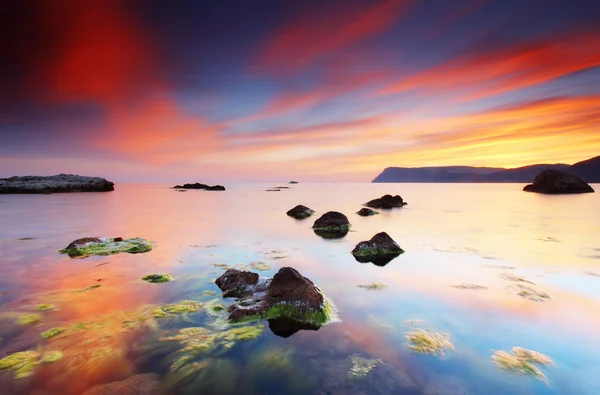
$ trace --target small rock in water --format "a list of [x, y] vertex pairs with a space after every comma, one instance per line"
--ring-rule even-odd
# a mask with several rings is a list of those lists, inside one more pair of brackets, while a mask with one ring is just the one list
[[547, 194], [568, 194], [593, 193], [594, 189], [588, 184], [580, 178], [574, 175], [557, 170], [548, 169], [543, 171], [537, 175], [532, 184], [526, 185], [523, 189], [523, 191]]
[[139, 238], [132, 238], [128, 239], [103, 237], [88, 237], [74, 240], [65, 248], [57, 252], [63, 254], [67, 254], [72, 258], [81, 258], [93, 255], [108, 255], [120, 253], [143, 253], [152, 250], [152, 244], [147, 240]]
[[388, 194], [380, 198], [374, 199], [364, 204], [365, 206], [373, 208], [389, 209], [403, 206], [407, 204], [403, 200], [401, 196], [397, 195], [393, 196]]
[[380, 232], [374, 236], [368, 241], [363, 241], [357, 244], [352, 251], [352, 253], [356, 260], [362, 263], [371, 262], [377, 265], [382, 266], [386, 264], [399, 255], [404, 252], [394, 240], [385, 232]]
[[368, 208], [362, 208], [356, 213], [360, 216], [370, 216], [379, 214], [379, 212], [372, 210]]
[[303, 219], [311, 216], [314, 214], [314, 210], [302, 205], [298, 205], [293, 208], [289, 210], [286, 214], [296, 219]]
[[173, 280], [172, 276], [166, 273], [154, 273], [146, 276], [141, 279], [145, 281], [152, 283], [163, 283], [168, 282]]

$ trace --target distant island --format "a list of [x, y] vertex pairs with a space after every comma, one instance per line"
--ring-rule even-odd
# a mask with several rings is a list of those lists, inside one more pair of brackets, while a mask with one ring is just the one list
[[504, 183], [522, 183], [529, 183], [541, 172], [545, 170], [559, 170], [579, 177], [589, 183], [600, 183], [600, 155], [593, 158], [570, 165], [566, 164], [537, 164], [511, 169], [487, 167], [453, 166], [404, 168], [406, 167], [388, 167], [371, 182], [375, 183]]

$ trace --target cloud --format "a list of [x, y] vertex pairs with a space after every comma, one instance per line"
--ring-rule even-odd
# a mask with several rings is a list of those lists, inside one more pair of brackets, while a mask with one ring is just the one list
[[312, 65], [315, 61], [331, 54], [347, 48], [357, 43], [380, 34], [397, 22], [398, 18], [409, 10], [414, 1], [406, 0], [386, 0], [369, 7], [358, 7], [349, 5], [343, 8], [324, 12], [313, 10], [287, 23], [270, 38], [259, 54], [255, 67], [258, 71], [279, 73], [284, 75], [297, 73]]

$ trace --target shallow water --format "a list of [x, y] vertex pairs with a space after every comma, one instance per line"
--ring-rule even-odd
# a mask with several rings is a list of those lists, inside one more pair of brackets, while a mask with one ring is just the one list
[[[61, 350], [63, 360], [38, 366], [33, 375], [16, 381], [12, 371], [0, 371], [0, 384], [11, 394], [79, 394], [97, 385], [122, 380], [143, 373], [157, 373], [161, 393], [262, 394], [591, 394], [600, 394], [600, 238], [600, 194], [553, 196], [525, 193], [515, 184], [299, 184], [278, 192], [264, 192], [275, 184], [231, 184], [226, 192], [192, 191], [178, 193], [163, 185], [117, 185], [116, 192], [42, 195], [0, 195], [0, 357], [24, 350]], [[238, 340], [230, 349], [221, 344], [210, 352], [194, 354], [175, 375], [171, 365], [185, 345], [178, 341], [164, 341], [188, 327], [214, 327], [213, 317], [203, 311], [162, 319], [146, 319], [142, 309], [189, 299], [205, 303], [221, 296], [203, 295], [203, 291], [219, 291], [213, 281], [225, 270], [213, 264], [243, 265], [262, 261], [272, 268], [259, 274], [270, 277], [282, 266], [292, 266], [314, 281], [336, 305], [341, 321], [313, 330], [302, 330], [285, 338], [272, 333], [267, 322], [258, 339]], [[84, 236], [143, 237], [156, 243], [152, 252], [72, 259], [55, 251]], [[548, 382], [503, 373], [490, 359], [495, 350], [509, 350], [516, 345], [549, 355], [555, 364], [541, 369]], [[406, 252], [382, 267], [355, 261], [349, 250], [381, 230], [388, 232]], [[414, 354], [407, 347], [404, 334], [412, 330], [409, 319], [417, 319], [450, 336], [454, 348], [440, 356]], [[329, 209], [344, 212], [354, 226], [343, 239], [324, 240], [310, 230], [313, 220]], [[362, 203], [385, 193], [401, 194], [409, 205], [370, 217], [355, 215]], [[357, 354], [370, 359], [381, 359], [364, 378], [349, 377], [352, 356]], [[298, 203], [318, 211], [314, 217], [298, 222], [284, 213]], [[148, 284], [139, 279], [152, 272], [169, 272], [176, 280], [166, 284]], [[551, 296], [540, 303], [518, 296], [522, 284]], [[42, 321], [27, 325], [15, 324], [14, 314], [39, 313]], [[40, 333], [52, 327], [64, 327], [70, 330], [54, 338], [42, 339]], [[357, 286], [377, 282], [387, 285], [383, 290], [368, 290]], [[52, 303], [58, 310], [34, 312], [39, 303]], [[487, 288], [463, 289], [459, 284], [476, 284]], [[81, 331], [71, 330], [79, 323], [88, 323]], [[515, 282], [515, 275], [534, 284]], [[96, 284], [102, 287], [80, 291]], [[232, 300], [219, 300], [227, 306]]]

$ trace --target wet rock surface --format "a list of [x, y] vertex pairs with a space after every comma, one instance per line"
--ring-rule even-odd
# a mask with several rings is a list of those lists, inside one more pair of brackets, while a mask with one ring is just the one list
[[372, 262], [378, 265], [382, 265], [386, 264], [394, 258], [404, 252], [396, 242], [385, 232], [380, 232], [367, 241], [362, 241], [358, 243], [352, 251], [352, 253], [359, 262]]
[[402, 207], [408, 203], [404, 202], [402, 197], [398, 195], [394, 196], [387, 194], [380, 198], [374, 199], [364, 204], [366, 206], [372, 208], [386, 209], [390, 209], [398, 207]]
[[152, 244], [145, 239], [137, 238], [124, 239], [120, 237], [115, 238], [107, 237], [86, 237], [72, 241], [66, 248], [57, 251], [62, 254], [67, 254], [72, 258], [79, 258], [94, 255], [108, 255], [120, 253], [143, 253], [152, 250]]
[[594, 189], [588, 184], [580, 178], [574, 175], [557, 170], [545, 170], [536, 176], [533, 183], [525, 186], [523, 190], [529, 192], [534, 192], [546, 194], [568, 194], [593, 193]]
[[33, 176], [13, 177], [0, 179], [0, 194], [45, 194], [75, 192], [105, 192], [114, 190], [114, 183], [99, 177], [92, 177], [67, 174], [60, 174], [52, 176]]
[[[235, 297], [239, 299], [227, 309], [230, 314], [228, 319], [234, 322], [267, 319], [271, 320], [284, 318], [288, 320], [304, 323], [309, 323], [318, 326], [322, 324], [330, 318], [326, 301], [321, 292], [312, 282], [291, 267], [283, 267], [271, 279], [259, 277], [256, 273], [242, 271], [235, 269], [229, 269], [222, 275], [215, 282], [223, 292], [223, 297]], [[289, 326], [289, 322], [278, 321], [273, 325], [282, 327]], [[293, 330], [283, 328], [280, 332], [293, 334]]]
[[293, 208], [289, 210], [286, 214], [296, 219], [303, 219], [311, 216], [315, 213], [314, 212], [313, 210], [303, 205], [298, 205]]
[[319, 218], [315, 221], [312, 228], [316, 230], [335, 231], [348, 230], [350, 226], [348, 218], [343, 214], [339, 212], [333, 211], [329, 211], [324, 214]]

